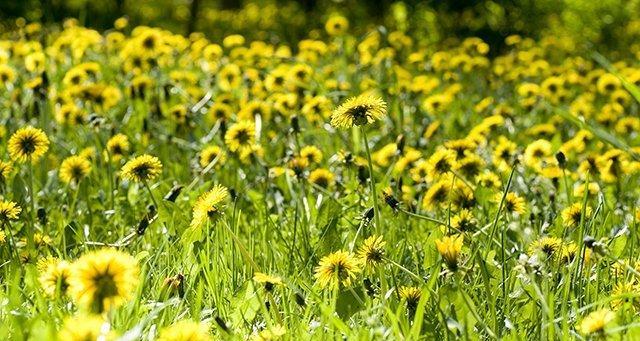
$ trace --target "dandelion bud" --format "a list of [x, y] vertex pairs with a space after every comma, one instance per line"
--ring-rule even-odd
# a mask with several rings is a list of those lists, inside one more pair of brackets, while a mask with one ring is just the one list
[[305, 307], [306, 306], [306, 302], [305, 299], [302, 294], [296, 292], [295, 294], [295, 298], [296, 304], [297, 304], [301, 307]]
[[166, 292], [169, 296], [173, 296], [177, 293], [180, 297], [184, 297], [184, 276], [181, 274], [177, 274], [177, 275], [165, 278], [163, 282], [163, 287]]
[[37, 211], [37, 216], [39, 221], [41, 225], [46, 225], [47, 221], [47, 213], [45, 209], [45, 208], [40, 207]]
[[299, 119], [297, 115], [295, 115], [291, 117], [291, 132], [295, 134], [299, 133], [300, 132]]
[[555, 156], [559, 166], [563, 169], [566, 168], [566, 164], [567, 162], [565, 154], [561, 151], [559, 151]]
[[404, 151], [405, 143], [406, 140], [404, 135], [402, 134], [398, 136], [396, 140], [396, 155], [402, 155]]
[[374, 218], [375, 212], [374, 208], [372, 207], [370, 208], [368, 208], [363, 214], [362, 219], [366, 221], [367, 223], [369, 222]]
[[216, 323], [224, 332], [229, 333], [230, 331], [230, 329], [229, 328], [221, 317], [217, 316], [216, 315], [215, 320]]
[[175, 202], [177, 198], [180, 194], [183, 188], [183, 186], [181, 185], [176, 185], [165, 195], [164, 200], [171, 202]]

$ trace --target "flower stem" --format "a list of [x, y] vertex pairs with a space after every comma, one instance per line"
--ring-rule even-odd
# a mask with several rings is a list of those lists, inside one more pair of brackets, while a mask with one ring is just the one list
[[374, 216], [376, 227], [376, 231], [378, 232], [382, 229], [380, 222], [380, 212], [377, 199], [377, 194], [373, 167], [370, 150], [369, 148], [367, 136], [364, 127], [361, 127], [367, 158], [369, 170], [369, 174], [371, 195], [373, 199]]
[[144, 186], [148, 192], [154, 205], [157, 211], [158, 209], [159, 211], [159, 207], [155, 198], [147, 182], [148, 181], [143, 181]]
[[13, 235], [12, 229], [10, 223], [7, 218], [4, 221], [4, 226], [5, 226], [7, 230], [7, 234], [9, 235], [9, 239], [11, 244], [12, 255], [14, 255], [16, 262], [20, 263], [20, 259], [18, 251], [17, 246], [14, 240]]
[[31, 229], [27, 230], [27, 234], [28, 250], [30, 251], [35, 250], [34, 240], [36, 212], [35, 211], [35, 198], [33, 180], [34, 175], [33, 174], [33, 162], [29, 156], [28, 165], [29, 174], [28, 179], [28, 187], [30, 206], [30, 217], [31, 223], [30, 225]]

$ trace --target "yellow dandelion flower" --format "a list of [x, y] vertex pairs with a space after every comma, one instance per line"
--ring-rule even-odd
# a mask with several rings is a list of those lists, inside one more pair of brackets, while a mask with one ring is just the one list
[[561, 252], [561, 247], [563, 243], [561, 239], [556, 237], [550, 237], [546, 236], [536, 240], [532, 242], [528, 249], [528, 254], [533, 255], [540, 252], [544, 254], [548, 257], [555, 256], [560, 250]]
[[13, 170], [11, 163], [2, 161], [0, 161], [0, 183], [3, 183], [7, 181]]
[[337, 251], [324, 257], [320, 260], [319, 264], [315, 269], [314, 277], [321, 288], [326, 288], [337, 289], [341, 287], [349, 287], [352, 282], [361, 271], [361, 264], [358, 258], [350, 252], [344, 251]]
[[427, 161], [427, 180], [431, 182], [446, 174], [452, 170], [455, 166], [455, 152], [449, 149], [439, 149], [432, 154]]
[[282, 285], [283, 283], [281, 278], [277, 276], [274, 276], [259, 272], [255, 272], [253, 279], [255, 282], [264, 284], [265, 289], [267, 292], [271, 292], [277, 284], [278, 285]]
[[0, 201], [0, 219], [3, 220], [17, 220], [22, 210], [20, 206], [18, 206], [15, 202], [7, 201]]
[[47, 296], [52, 298], [57, 296], [57, 294], [65, 295], [69, 285], [68, 280], [70, 272], [70, 267], [69, 263], [63, 260], [53, 258], [46, 262], [46, 263], [41, 270], [41, 274], [38, 278], [40, 284], [44, 292]]
[[597, 334], [604, 334], [606, 326], [614, 320], [615, 320], [615, 314], [610, 310], [605, 308], [592, 312], [580, 321], [580, 322], [576, 327], [577, 331], [586, 336]]
[[129, 254], [113, 249], [103, 249], [87, 253], [72, 263], [69, 276], [69, 292], [71, 296], [80, 306], [84, 306], [97, 313], [103, 313], [126, 303], [133, 295], [138, 285], [138, 276], [139, 270], [135, 259]]
[[250, 339], [252, 341], [267, 341], [278, 340], [282, 338], [286, 333], [285, 328], [281, 325], [275, 325], [252, 335]]
[[541, 138], [540, 140], [535, 141], [527, 146], [524, 153], [524, 163], [528, 166], [534, 169], [538, 169], [544, 159], [552, 155], [552, 146], [550, 142]]
[[633, 310], [636, 311], [640, 308], [640, 299], [636, 295], [640, 288], [638, 284], [634, 281], [624, 281], [616, 284], [613, 288], [611, 295], [616, 296], [630, 295], [632, 297], [624, 297], [615, 299], [611, 301], [611, 305], [612, 309], [617, 310], [621, 308], [626, 305], [630, 305]]
[[8, 150], [12, 159], [21, 162], [25, 162], [29, 160], [33, 162], [37, 161], [41, 157], [48, 151], [50, 142], [46, 135], [42, 130], [29, 126], [27, 126], [16, 131], [10, 138], [8, 142]]
[[[582, 203], [575, 203], [570, 206], [562, 210], [561, 214], [563, 221], [567, 226], [572, 227], [576, 227], [579, 225], [582, 218], [582, 207], [583, 207]], [[591, 215], [592, 211], [591, 207], [587, 206], [586, 205], [584, 213], [584, 220], [588, 219]]]
[[399, 294], [400, 298], [406, 302], [406, 305], [409, 310], [415, 310], [421, 298], [422, 294], [422, 289], [417, 287], [407, 286], [402, 286], [399, 290]]
[[334, 36], [342, 35], [348, 30], [349, 24], [348, 20], [345, 17], [336, 15], [329, 18], [325, 25], [325, 29], [329, 35]]
[[463, 209], [451, 218], [451, 226], [460, 231], [465, 232], [476, 230], [475, 229], [477, 225], [477, 221], [474, 217], [472, 212], [467, 209]]
[[327, 169], [322, 168], [318, 168], [310, 172], [308, 178], [309, 182], [310, 182], [323, 188], [328, 188], [333, 185], [334, 181], [334, 177], [335, 177], [333, 173]]
[[[510, 192], [506, 194], [504, 201], [504, 208], [506, 212], [516, 214], [523, 214], [526, 210], [526, 203], [524, 199], [513, 192]], [[498, 193], [494, 198], [495, 202], [499, 203], [502, 198], [502, 193]]]
[[354, 126], [360, 126], [372, 123], [377, 120], [381, 120], [386, 114], [387, 105], [385, 101], [378, 97], [367, 95], [362, 95], [350, 98], [333, 111], [331, 118], [331, 125], [337, 128], [343, 129], [347, 129]]
[[209, 328], [205, 324], [187, 320], [182, 320], [162, 329], [159, 334], [157, 341], [210, 341], [212, 338], [209, 333]]
[[59, 175], [62, 181], [68, 184], [77, 184], [90, 173], [91, 169], [92, 169], [91, 162], [86, 159], [80, 156], [72, 156], [65, 159], [60, 166]]
[[130, 160], [123, 166], [121, 170], [123, 178], [134, 181], [143, 182], [155, 179], [162, 171], [162, 164], [157, 157], [146, 154], [135, 157]]
[[229, 128], [225, 134], [225, 143], [231, 152], [236, 152], [240, 153], [247, 149], [251, 149], [251, 146], [256, 143], [256, 135], [255, 126], [253, 122], [244, 120], [236, 123]]
[[58, 339], [66, 341], [106, 340], [114, 340], [115, 336], [113, 332], [103, 332], [103, 328], [107, 322], [97, 315], [87, 315], [85, 316], [70, 317], [65, 320], [62, 328], [58, 334]]
[[423, 198], [422, 205], [425, 210], [433, 210], [448, 203], [450, 195], [451, 189], [451, 185], [449, 181], [438, 181], [430, 187], [425, 194]]
[[323, 158], [323, 154], [322, 152], [318, 147], [314, 146], [304, 146], [300, 151], [300, 157], [307, 159], [307, 160], [309, 164], [317, 164], [321, 162]]
[[382, 236], [373, 235], [365, 240], [364, 241], [357, 254], [364, 264], [371, 267], [375, 267], [383, 262], [385, 257], [385, 250], [384, 248], [386, 244]]
[[437, 251], [441, 256], [446, 265], [449, 269], [453, 271], [457, 270], [464, 239], [463, 235], [451, 236], [446, 236], [435, 241]]
[[215, 146], [208, 146], [203, 149], [200, 153], [199, 163], [202, 168], [206, 167], [217, 158], [215, 168], [220, 168], [221, 165], [225, 163], [227, 157], [226, 154], [222, 148], [214, 145]]
[[127, 136], [123, 134], [116, 134], [108, 140], [107, 145], [107, 150], [112, 161], [117, 161], [124, 157], [129, 152], [130, 146], [129, 140]]
[[224, 205], [229, 195], [227, 188], [221, 185], [216, 185], [209, 191], [200, 196], [193, 207], [193, 216], [190, 225], [191, 228], [198, 228], [208, 221], [214, 221], [219, 218], [223, 212], [225, 205]]

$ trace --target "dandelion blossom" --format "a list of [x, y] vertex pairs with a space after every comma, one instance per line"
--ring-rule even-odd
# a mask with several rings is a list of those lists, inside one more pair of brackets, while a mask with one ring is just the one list
[[384, 259], [385, 253], [384, 247], [386, 244], [382, 236], [373, 235], [365, 240], [360, 248], [358, 252], [358, 257], [362, 260], [364, 264], [374, 267], [382, 263]]
[[615, 319], [615, 313], [608, 309], [602, 309], [593, 312], [586, 316], [576, 327], [579, 332], [585, 336], [599, 334], [603, 334], [607, 325]]
[[161, 330], [158, 337], [157, 341], [205, 341], [212, 340], [208, 330], [208, 327], [204, 324], [188, 320], [184, 320], [177, 322], [172, 325]]
[[92, 167], [91, 162], [84, 158], [80, 156], [72, 156], [65, 159], [61, 164], [59, 173], [62, 181], [66, 183], [71, 184], [69, 183], [77, 184], [90, 173]]
[[63, 326], [58, 335], [59, 340], [72, 341], [101, 340], [115, 340], [115, 335], [111, 332], [103, 333], [103, 326], [105, 325], [105, 321], [100, 317], [96, 315], [89, 315], [83, 316], [72, 317], [65, 319]]
[[[562, 210], [561, 214], [563, 221], [567, 226], [572, 227], [577, 227], [580, 223], [582, 216], [582, 203], [575, 203], [570, 206]], [[584, 214], [585, 220], [589, 218], [592, 212], [591, 207], [587, 206], [585, 208]]]
[[150, 155], [144, 154], [145, 155], [138, 156], [127, 162], [121, 169], [122, 175], [125, 179], [143, 182], [155, 179], [162, 171], [162, 164], [158, 158]]
[[38, 279], [41, 286], [44, 292], [47, 296], [52, 298], [57, 296], [58, 292], [63, 296], [67, 291], [69, 285], [68, 281], [70, 270], [69, 263], [63, 260], [52, 258], [44, 262], [44, 263], [41, 267], [41, 273]]
[[0, 220], [17, 220], [19, 215], [20, 214], [22, 210], [20, 206], [18, 206], [15, 202], [7, 201], [0, 201]]
[[385, 115], [387, 106], [386, 102], [380, 98], [368, 95], [361, 95], [359, 96], [350, 98], [333, 111], [331, 118], [331, 125], [337, 128], [346, 129], [355, 126], [360, 126], [372, 123], [377, 120], [381, 120]]
[[253, 122], [249, 121], [240, 121], [235, 124], [231, 126], [225, 134], [225, 143], [231, 152], [241, 152], [246, 149], [251, 149], [251, 146], [255, 144], [256, 138], [255, 126]]
[[123, 134], [116, 134], [108, 140], [107, 145], [107, 150], [109, 154], [111, 160], [118, 161], [127, 154], [130, 148], [130, 144], [127, 136]]
[[78, 304], [90, 308], [92, 312], [102, 313], [126, 303], [134, 293], [138, 284], [138, 276], [139, 270], [135, 259], [129, 254], [113, 249], [103, 249], [85, 254], [71, 265], [69, 280], [69, 291], [71, 295]]
[[264, 287], [267, 292], [271, 292], [275, 287], [277, 285], [282, 285], [283, 283], [281, 278], [277, 276], [274, 276], [263, 273], [258, 272], [254, 274], [253, 280], [264, 285]]
[[459, 257], [462, 249], [464, 238], [461, 234], [457, 236], [446, 236], [442, 238], [435, 241], [437, 251], [440, 254], [448, 268], [453, 271], [457, 270], [458, 267]]
[[[513, 192], [506, 193], [504, 200], [504, 208], [506, 212], [514, 214], [523, 214], [526, 210], [526, 203], [524, 199]], [[495, 197], [495, 202], [499, 203], [502, 198], [502, 194], [498, 193]]]
[[407, 309], [411, 311], [416, 309], [422, 295], [422, 291], [419, 287], [414, 287], [404, 286], [399, 288], [399, 294], [400, 298], [406, 302]]
[[23, 162], [30, 160], [34, 162], [44, 155], [48, 150], [50, 142], [46, 135], [42, 130], [29, 126], [27, 126], [16, 131], [11, 137], [8, 142], [8, 150], [11, 158], [16, 161]]
[[224, 208], [224, 204], [229, 195], [227, 188], [221, 185], [216, 185], [214, 188], [200, 196], [193, 207], [193, 216], [190, 224], [191, 228], [197, 228], [202, 226], [207, 221], [215, 221], [221, 215]]
[[352, 253], [345, 251], [337, 251], [324, 257], [320, 260], [319, 264], [315, 269], [315, 277], [320, 287], [336, 289], [342, 287], [349, 287], [352, 282], [361, 271], [360, 262]]

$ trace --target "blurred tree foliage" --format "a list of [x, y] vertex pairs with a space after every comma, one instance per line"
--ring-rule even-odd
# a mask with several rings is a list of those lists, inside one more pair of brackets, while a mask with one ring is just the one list
[[377, 0], [364, 1], [356, 0], [175, 0], [23, 0], [18, 1], [0, 1], [0, 16], [7, 24], [19, 17], [47, 23], [59, 22], [68, 17], [78, 18], [81, 24], [99, 29], [109, 29], [117, 17], [127, 16], [133, 25], [161, 26], [176, 32], [185, 33], [201, 30], [214, 39], [233, 33], [243, 34], [250, 38], [294, 42], [302, 38], [320, 34], [325, 20], [333, 13], [340, 13], [348, 17], [353, 27], [365, 31], [375, 25], [383, 25], [389, 29], [410, 30], [429, 38], [430, 42], [446, 42], [445, 38], [455, 37], [478, 36], [498, 48], [509, 34], [520, 34], [537, 38], [549, 34], [569, 38], [576, 43], [576, 48], [584, 48], [593, 43], [613, 50], [628, 45], [627, 38], [618, 37], [619, 26], [636, 33], [640, 28], [630, 26], [630, 19], [640, 13], [640, 0], [448, 0], [407, 0], [400, 2]]

